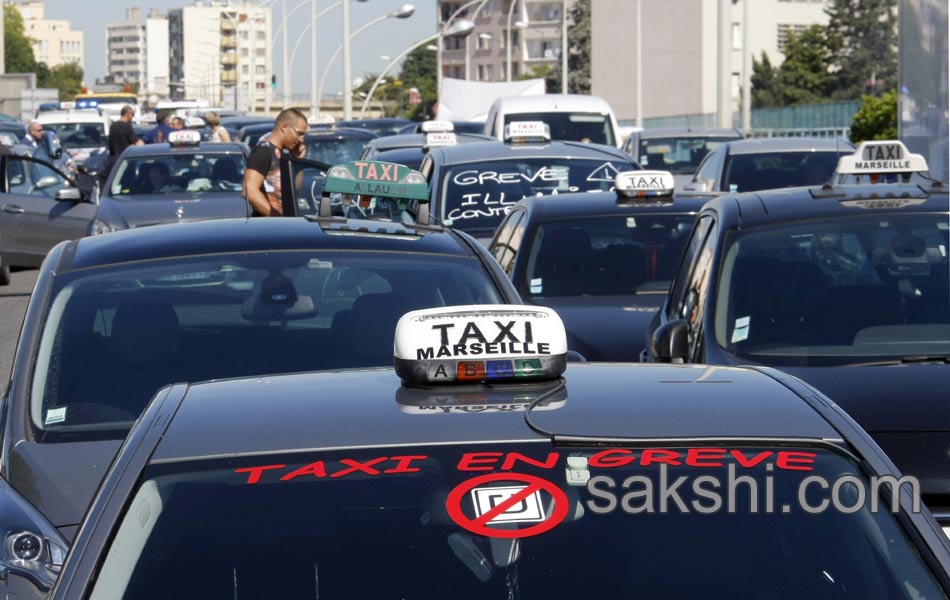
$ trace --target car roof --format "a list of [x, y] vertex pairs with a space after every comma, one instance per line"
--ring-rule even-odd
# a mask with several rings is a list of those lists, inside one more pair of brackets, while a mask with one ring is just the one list
[[657, 138], [678, 137], [711, 137], [709, 138], [721, 137], [733, 139], [738, 139], [746, 137], [740, 130], [732, 128], [710, 128], [688, 127], [668, 127], [664, 128], [656, 128], [646, 129], [638, 132], [639, 137], [644, 140]]
[[[398, 149], [419, 148], [423, 147], [425, 139], [425, 134], [417, 133], [412, 133], [379, 137], [369, 142], [367, 145], [379, 152]], [[495, 138], [481, 134], [465, 133], [457, 133], [456, 138], [459, 144], [483, 142], [498, 142]]]
[[618, 202], [618, 195], [614, 192], [588, 192], [579, 193], [533, 196], [526, 197], [519, 202], [538, 218], [544, 220], [574, 217], [603, 216], [616, 214], [643, 213], [676, 213], [697, 214], [708, 201], [708, 197], [674, 194], [672, 198], [624, 199]]
[[[413, 404], [413, 398], [439, 397], [442, 403], [456, 393], [470, 403], [484, 388], [454, 391], [444, 386], [430, 391], [402, 387], [392, 368], [380, 368], [226, 380], [191, 385], [151, 459], [158, 462], [306, 450], [479, 442], [545, 441], [551, 439], [528, 428], [522, 413], [506, 411], [461, 415], [441, 410], [422, 415], [404, 412], [400, 407]], [[561, 435], [651, 440], [769, 438], [842, 442], [842, 435], [807, 402], [771, 376], [753, 369], [717, 366], [571, 363], [565, 374], [567, 399], [559, 408], [532, 412], [532, 421], [545, 431]], [[533, 388], [539, 394], [551, 386], [519, 385], [516, 392], [521, 398]], [[711, 386], [715, 387], [715, 410], [710, 410]], [[221, 414], [228, 414], [228, 428], [221, 429]]]
[[122, 154], [122, 158], [133, 158], [154, 156], [173, 155], [190, 151], [194, 153], [216, 154], [245, 153], [245, 145], [238, 142], [222, 143], [214, 143], [201, 141], [198, 145], [171, 146], [167, 143], [158, 143], [135, 146], [129, 146]]
[[[723, 196], [710, 201], [709, 207], [724, 216], [723, 227], [748, 227], [811, 219], [835, 219], [844, 216], [860, 216], [909, 213], [950, 213], [950, 199], [946, 185], [936, 188], [910, 184], [867, 184], [826, 187], [816, 186], [779, 189]], [[895, 207], [884, 206], [892, 200], [906, 200], [903, 206]], [[870, 201], [859, 205], [862, 200]]]
[[517, 96], [502, 97], [496, 101], [499, 110], [507, 114], [511, 113], [545, 111], [570, 112], [596, 111], [606, 113], [613, 113], [610, 105], [600, 97], [587, 95], [573, 94], [543, 94], [539, 95]]
[[407, 119], [389, 117], [391, 118], [373, 118], [338, 121], [337, 125], [342, 127], [353, 126], [376, 125], [383, 125], [406, 124], [412, 123], [412, 121]]
[[506, 160], [522, 158], [539, 158], [588, 159], [617, 160], [632, 163], [632, 158], [620, 149], [610, 146], [568, 141], [552, 141], [540, 144], [508, 144], [496, 140], [434, 148], [429, 153], [442, 165], [494, 160]]
[[44, 124], [57, 123], [95, 123], [102, 124], [106, 122], [107, 118], [94, 109], [76, 109], [72, 110], [62, 110], [42, 112], [34, 120]]
[[304, 218], [251, 218], [247, 219], [226, 219], [169, 224], [119, 231], [106, 235], [87, 237], [68, 242], [64, 263], [56, 267], [58, 272], [125, 262], [195, 256], [228, 252], [238, 253], [272, 251], [292, 251], [304, 249], [371, 250], [387, 252], [405, 252], [459, 256], [474, 256], [472, 250], [462, 243], [459, 236], [450, 230], [433, 230], [419, 236], [407, 231], [407, 225], [386, 221], [347, 220], [342, 228], [324, 229], [320, 223]]
[[369, 141], [377, 138], [376, 134], [371, 131], [366, 129], [348, 128], [310, 128], [305, 135], [305, 140], [311, 140], [316, 138], [337, 139], [352, 139], [357, 138]]
[[843, 152], [854, 151], [855, 146], [845, 139], [806, 137], [773, 137], [767, 138], [744, 139], [728, 142], [728, 150], [730, 155], [782, 152], [809, 151], [839, 151]]

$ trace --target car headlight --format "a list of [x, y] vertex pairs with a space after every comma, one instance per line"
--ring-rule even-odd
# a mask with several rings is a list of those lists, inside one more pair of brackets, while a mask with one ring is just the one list
[[56, 529], [39, 512], [4, 481], [0, 479], [0, 530], [3, 536], [3, 543], [0, 547], [0, 572], [4, 579], [11, 573], [28, 579], [44, 593], [51, 588], [60, 572], [69, 546]]
[[95, 219], [92, 223], [90, 227], [90, 235], [97, 235], [114, 232], [115, 228], [105, 221], [99, 219]]

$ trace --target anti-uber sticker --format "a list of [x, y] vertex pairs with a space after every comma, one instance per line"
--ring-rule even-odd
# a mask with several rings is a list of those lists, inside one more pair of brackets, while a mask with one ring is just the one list
[[837, 171], [838, 175], [849, 174], [855, 175], [883, 173], [924, 172], [929, 170], [926, 161], [922, 155], [910, 153], [902, 142], [895, 140], [888, 141], [866, 141], [861, 143], [853, 155], [840, 157]]
[[568, 513], [568, 497], [556, 484], [538, 477], [515, 473], [496, 473], [473, 478], [459, 485], [451, 491], [446, 500], [446, 510], [456, 524], [474, 534], [487, 537], [513, 539], [535, 536], [553, 529], [564, 520]]
[[395, 329], [394, 361], [397, 374], [407, 383], [444, 383], [513, 380], [524, 378], [556, 378], [565, 368], [567, 347], [564, 326], [557, 314], [550, 308], [510, 305], [471, 305], [414, 311], [402, 316]]

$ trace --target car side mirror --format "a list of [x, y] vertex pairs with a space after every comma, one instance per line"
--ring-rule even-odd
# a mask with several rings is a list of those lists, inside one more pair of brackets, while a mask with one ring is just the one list
[[56, 192], [55, 198], [57, 201], [80, 202], [83, 200], [83, 195], [80, 189], [73, 187], [66, 187]]
[[45, 176], [36, 181], [35, 189], [43, 189], [57, 185], [61, 183], [60, 179], [54, 176]]
[[655, 361], [662, 363], [686, 363], [688, 352], [688, 323], [684, 320], [678, 319], [663, 323], [655, 330], [651, 339], [651, 350]]

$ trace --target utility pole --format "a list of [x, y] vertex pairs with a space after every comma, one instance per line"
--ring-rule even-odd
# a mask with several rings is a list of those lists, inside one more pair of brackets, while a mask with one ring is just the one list
[[717, 118], [718, 128], [732, 128], [731, 93], [731, 8], [732, 0], [719, 0], [718, 7], [718, 24], [717, 47], [718, 66], [717, 71]]

